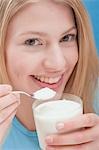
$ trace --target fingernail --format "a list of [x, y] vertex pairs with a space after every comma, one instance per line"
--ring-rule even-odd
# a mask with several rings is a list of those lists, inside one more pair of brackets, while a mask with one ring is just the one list
[[47, 136], [46, 139], [46, 143], [48, 144], [52, 144], [53, 142], [53, 138], [49, 136]]
[[64, 123], [58, 123], [56, 126], [57, 130], [62, 130], [64, 127]]

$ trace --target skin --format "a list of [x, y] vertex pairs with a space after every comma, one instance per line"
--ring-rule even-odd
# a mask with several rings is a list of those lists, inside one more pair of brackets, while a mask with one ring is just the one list
[[[15, 90], [22, 90], [27, 92], [31, 94], [33, 92], [40, 89], [40, 88], [45, 86], [45, 84], [40, 84], [33, 79], [32, 75], [37, 75], [47, 77], [57, 77], [62, 75], [61, 84], [55, 83], [57, 84], [46, 84], [57, 92], [56, 98], [60, 98], [67, 82], [78, 60], [78, 50], [77, 43], [76, 39], [77, 31], [75, 27], [75, 23], [71, 9], [67, 7], [53, 3], [50, 1], [41, 1], [33, 5], [29, 5], [20, 11], [14, 16], [9, 25], [6, 40], [6, 45], [5, 49], [7, 69], [10, 81]], [[58, 134], [51, 135], [45, 138], [46, 144], [46, 149], [49, 150], [93, 150], [99, 150], [99, 135], [97, 132], [99, 129], [99, 120], [98, 116], [92, 113], [88, 113], [90, 114], [85, 114], [73, 119], [68, 122], [63, 122], [56, 125], [57, 131], [60, 133]], [[31, 107], [33, 102], [27, 97], [23, 96], [21, 98], [21, 103], [19, 106], [17, 100], [16, 95], [12, 95], [14, 96], [13, 105], [15, 102], [16, 106], [12, 105], [14, 108], [18, 107], [16, 115], [17, 117], [24, 126], [30, 130], [35, 130], [35, 126], [33, 118], [32, 109]], [[10, 86], [8, 90], [4, 90], [0, 96], [6, 95], [10, 97], [9, 100], [11, 103], [12, 90]], [[38, 39], [40, 40], [32, 41], [33, 45], [29, 45], [28, 40], [34, 38]], [[27, 32], [32, 31], [32, 34]], [[0, 87], [1, 89], [4, 87]]]

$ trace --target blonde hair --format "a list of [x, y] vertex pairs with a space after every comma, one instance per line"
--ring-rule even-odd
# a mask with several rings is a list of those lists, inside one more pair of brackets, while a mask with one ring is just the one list
[[[52, 0], [54, 1], [67, 6], [68, 5], [71, 7], [74, 13], [76, 23], [78, 32], [78, 46], [79, 52], [78, 50], [79, 56], [78, 62], [74, 69], [72, 74], [65, 88], [65, 92], [71, 93], [79, 96], [83, 99], [85, 111], [87, 110], [90, 111], [91, 105], [91, 99], [93, 99], [93, 96], [97, 81], [98, 77], [98, 68], [99, 70], [98, 62], [98, 58], [96, 52], [95, 46], [94, 44], [94, 40], [92, 35], [92, 31], [90, 25], [89, 18], [85, 9], [81, 1], [79, 0]], [[13, 16], [22, 8], [28, 4], [31, 3], [39, 1], [40, 0], [0, 0], [0, 82], [1, 84], [6, 83], [10, 83], [10, 81], [9, 81], [6, 69], [6, 63], [4, 51], [6, 34], [8, 25]], [[90, 100], [90, 104], [89, 102]]]

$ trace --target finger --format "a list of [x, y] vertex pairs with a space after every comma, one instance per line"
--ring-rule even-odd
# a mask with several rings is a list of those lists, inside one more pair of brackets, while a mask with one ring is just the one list
[[13, 104], [17, 102], [20, 103], [20, 94], [11, 94], [13, 93], [9, 94], [1, 98], [0, 99], [0, 111], [5, 108], [8, 107]]
[[6, 119], [10, 117], [10, 116], [17, 108], [19, 104], [17, 102], [8, 107], [4, 109], [0, 112], [0, 124], [2, 124]]
[[59, 146], [66, 145], [74, 145], [86, 143], [94, 141], [96, 137], [95, 138], [96, 134], [94, 129], [94, 131], [90, 131], [90, 129], [84, 129], [86, 130], [82, 130], [77, 132], [78, 131], [71, 133], [65, 134], [61, 134], [49, 136], [47, 136], [46, 141], [47, 144], [50, 145], [61, 145]]
[[68, 122], [61, 122], [56, 125], [56, 130], [57, 128], [58, 132], [63, 132], [61, 133], [65, 132], [68, 132], [77, 130], [81, 128], [88, 127], [92, 127], [96, 125], [97, 123], [98, 121], [99, 123], [99, 118], [96, 114], [92, 113], [87, 113], [89, 114], [85, 114], [78, 116], [80, 117], [76, 117], [67, 121]]
[[6, 84], [0, 84], [0, 97], [4, 96], [11, 92], [12, 91], [12, 87], [10, 85]]
[[16, 110], [13, 112], [12, 113], [0, 126], [0, 143], [1, 145], [7, 136], [10, 129], [10, 125], [16, 113]]
[[94, 150], [92, 149], [97, 150], [98, 150], [99, 146], [98, 145], [98, 149], [97, 146], [95, 146], [94, 142], [90, 142], [92, 143], [87, 143], [78, 145], [70, 146], [46, 146], [46, 150]]

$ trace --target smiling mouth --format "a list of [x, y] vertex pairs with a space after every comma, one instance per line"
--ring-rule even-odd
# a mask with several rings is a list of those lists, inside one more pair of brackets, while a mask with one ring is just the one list
[[30, 75], [32, 78], [33, 82], [34, 82], [41, 88], [47, 87], [53, 89], [54, 90], [58, 90], [58, 88], [62, 85], [64, 76], [64, 74], [62, 74], [56, 77], [49, 77], [34, 75]]
[[61, 75], [57, 77], [47, 77], [35, 75], [33, 75], [34, 79], [38, 80], [40, 82], [48, 84], [56, 84], [61, 80], [62, 76], [63, 75]]

